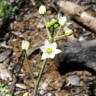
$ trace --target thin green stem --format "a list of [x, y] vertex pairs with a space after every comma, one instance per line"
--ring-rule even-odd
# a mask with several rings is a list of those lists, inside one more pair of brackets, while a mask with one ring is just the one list
[[61, 30], [62, 26], [61, 25], [56, 33], [55, 37], [59, 36], [59, 34]]
[[54, 38], [54, 40], [55, 42], [59, 40], [65, 39], [67, 37], [64, 35], [60, 35], [62, 36], [58, 36]]
[[38, 96], [38, 90], [39, 84], [41, 80], [42, 74], [44, 70], [47, 63], [47, 59], [45, 59], [43, 63], [42, 68], [41, 68], [39, 76], [35, 86], [34, 96]]
[[[30, 64], [26, 64], [28, 65], [31, 77], [34, 84], [35, 86], [35, 81], [33, 72], [31, 68]], [[23, 52], [25, 60], [27, 60], [27, 53], [25, 52]]]
[[44, 16], [43, 18], [46, 29], [48, 37], [49, 42], [52, 38], [51, 34], [50, 34], [49, 30], [46, 25], [46, 20]]

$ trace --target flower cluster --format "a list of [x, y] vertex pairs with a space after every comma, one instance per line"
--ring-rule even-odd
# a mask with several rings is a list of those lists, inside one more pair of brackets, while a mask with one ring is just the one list
[[70, 24], [72, 24], [67, 21], [67, 17], [63, 16], [62, 17], [59, 13], [58, 17], [58, 21], [61, 27], [62, 25], [63, 27], [65, 37], [66, 36], [68, 36], [72, 34], [73, 32], [69, 27]]

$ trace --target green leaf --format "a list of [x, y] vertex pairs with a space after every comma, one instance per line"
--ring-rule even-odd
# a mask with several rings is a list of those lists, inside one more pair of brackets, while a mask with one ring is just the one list
[[6, 2], [5, 0], [0, 0], [0, 17], [4, 17], [5, 16], [7, 7]]

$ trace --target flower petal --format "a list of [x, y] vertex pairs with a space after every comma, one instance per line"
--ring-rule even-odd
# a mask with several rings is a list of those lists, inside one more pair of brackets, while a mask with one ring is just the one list
[[56, 42], [54, 43], [52, 43], [50, 47], [54, 50], [58, 47], [57, 46]]
[[61, 16], [60, 18], [59, 16], [59, 23], [62, 27], [67, 21], [67, 18], [65, 16]]
[[46, 53], [45, 53], [43, 53], [41, 59], [43, 60], [49, 57], [48, 56]]
[[49, 49], [50, 45], [50, 44], [47, 39], [46, 39], [44, 43], [44, 46], [41, 46], [40, 48], [42, 52], [45, 52], [48, 47]]
[[55, 56], [55, 54], [50, 54], [49, 58], [53, 59]]
[[45, 46], [41, 46], [40, 48], [42, 52], [45, 50]]
[[49, 41], [46, 39], [44, 43], [45, 47], [47, 45], [50, 45]]
[[54, 50], [55, 52], [53, 53], [58, 54], [62, 52], [60, 49], [56, 49]]

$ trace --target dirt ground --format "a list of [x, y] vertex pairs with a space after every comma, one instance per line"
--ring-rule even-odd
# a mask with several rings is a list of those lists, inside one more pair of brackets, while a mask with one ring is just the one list
[[[18, 67], [13, 68], [15, 65], [20, 63], [21, 61], [20, 54], [21, 56], [21, 47], [20, 49], [21, 41], [24, 39], [28, 40], [30, 42], [30, 46], [29, 51], [32, 51], [42, 45], [42, 42], [47, 38], [46, 29], [44, 26], [44, 24], [42, 21], [42, 16], [39, 15], [38, 11], [38, 7], [35, 5], [34, 0], [29, 0], [31, 1], [24, 5], [24, 7], [20, 9], [20, 11], [19, 15], [14, 18], [16, 19], [9, 23], [9, 26], [4, 29], [0, 28], [5, 32], [0, 31], [1, 32], [0, 35], [1, 40], [0, 41], [1, 46], [4, 46], [0, 49], [3, 49], [3, 53], [6, 49], [11, 49], [12, 53], [2, 62], [2, 66], [5, 64], [7, 64], [9, 71], [10, 69], [10, 74], [14, 74], [13, 75], [13, 78], [16, 73], [13, 72], [13, 70], [17, 70]], [[54, 61], [56, 60], [49, 60], [48, 65], [47, 65], [43, 74], [42, 79], [40, 84], [40, 88], [41, 96], [96, 96], [96, 75], [86, 70], [82, 69], [81, 70], [75, 69], [71, 66], [68, 66], [68, 68], [70, 68], [70, 71], [66, 71], [64, 70], [68, 70], [63, 68], [61, 72], [60, 69], [60, 64], [58, 69], [58, 64]], [[14, 81], [14, 78], [13, 79], [13, 81], [10, 82], [5, 80], [1, 80], [1, 82], [5, 83], [6, 85], [6, 82], [14, 92], [15, 95], [13, 96], [33, 96], [34, 89], [34, 85], [32, 79], [31, 80], [30, 68], [33, 71], [35, 78], [36, 79], [37, 78], [43, 61], [41, 59], [41, 52], [40, 50], [36, 50], [38, 51], [32, 53], [29, 57], [27, 61], [25, 60], [22, 67], [20, 72], [17, 75], [18, 79], [15, 85], [17, 86], [15, 87], [14, 91], [12, 86], [11, 86]], [[78, 24], [70, 19], [70, 16], [68, 16], [70, 22], [72, 22], [72, 29], [74, 33], [73, 33], [75, 38], [78, 40], [82, 37], [85, 37], [82, 39], [86, 40], [90, 40], [95, 39], [96, 34], [93, 33]], [[96, 1], [94, 0], [67, 0], [70, 1], [74, 2], [77, 4], [84, 6], [85, 10], [90, 13], [95, 17], [96, 17]], [[48, 10], [46, 16], [47, 20], [50, 18], [54, 17], [61, 11], [53, 9], [52, 6], [52, 1], [50, 0], [44, 0], [44, 2]], [[41, 90], [44, 85], [44, 83], [47, 88], [44, 89], [46, 90]], [[72, 81], [73, 83], [75, 82], [76, 84], [69, 84], [67, 83]], [[32, 95], [22, 95], [25, 93], [29, 93]], [[1, 91], [0, 96], [3, 96]], [[4, 54], [2, 58], [6, 56]], [[29, 68], [28, 64], [31, 67]], [[0, 69], [3, 70], [1, 67]], [[36, 1], [40, 2], [38, 0]], [[72, 68], [73, 71], [71, 71]], [[89, 35], [84, 35], [87, 34]], [[2, 73], [5, 74], [7, 73]]]

